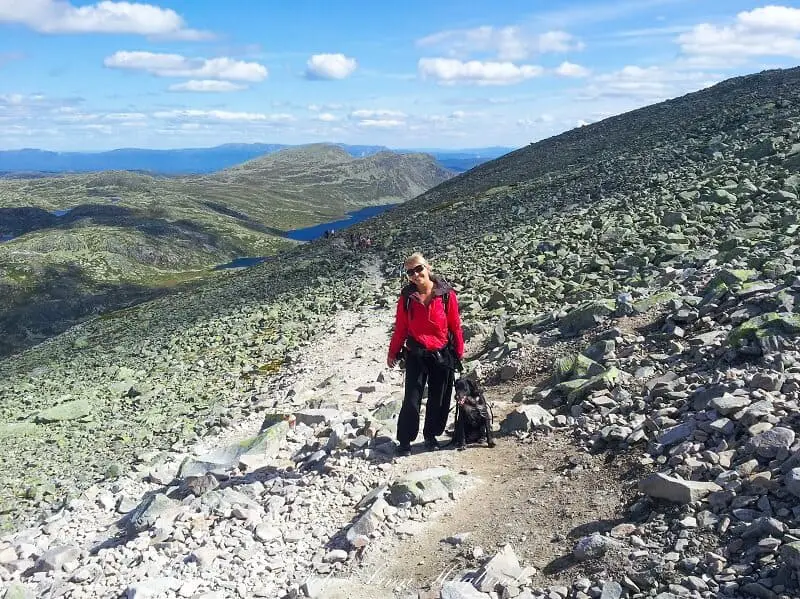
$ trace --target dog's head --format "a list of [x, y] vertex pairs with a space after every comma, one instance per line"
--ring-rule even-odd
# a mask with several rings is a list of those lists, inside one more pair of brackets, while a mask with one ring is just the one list
[[454, 387], [456, 400], [461, 403], [468, 398], [477, 399], [480, 397], [480, 391], [477, 386], [472, 380], [465, 378], [460, 378], [455, 381]]

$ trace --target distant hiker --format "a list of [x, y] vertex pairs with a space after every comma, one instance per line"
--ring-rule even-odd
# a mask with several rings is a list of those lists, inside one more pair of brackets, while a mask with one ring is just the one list
[[397, 305], [395, 322], [386, 363], [391, 368], [396, 365], [402, 349], [406, 351], [406, 364], [405, 395], [398, 419], [397, 433], [398, 455], [410, 455], [412, 441], [418, 436], [421, 404], [424, 388], [428, 384], [428, 396], [423, 434], [426, 448], [433, 451], [440, 448], [435, 436], [443, 434], [449, 413], [455, 370], [459, 365], [465, 351], [458, 304], [455, 292], [443, 278], [433, 274], [429, 265], [421, 253], [413, 253], [404, 263], [405, 272], [410, 282], [403, 287]]

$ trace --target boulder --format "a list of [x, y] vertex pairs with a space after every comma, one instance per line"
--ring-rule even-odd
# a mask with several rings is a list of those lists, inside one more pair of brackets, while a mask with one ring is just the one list
[[612, 300], [594, 300], [580, 304], [574, 308], [564, 317], [558, 322], [558, 329], [564, 337], [574, 336], [585, 330], [595, 326], [613, 313], [615, 309], [615, 302]]
[[761, 457], [770, 459], [775, 457], [781, 449], [789, 449], [795, 440], [795, 434], [793, 430], [785, 427], [775, 427], [771, 429], [756, 435], [749, 440], [747, 447]]
[[246, 439], [197, 458], [186, 458], [181, 465], [178, 476], [183, 477], [192, 477], [201, 476], [210, 472], [231, 470], [237, 467], [241, 459], [246, 456], [252, 456], [261, 457], [265, 459], [274, 457], [284, 442], [289, 430], [288, 422], [281, 420], [255, 436]]
[[640, 481], [639, 488], [642, 492], [651, 497], [659, 498], [678, 503], [685, 504], [700, 500], [706, 497], [709, 493], [722, 490], [720, 486], [712, 482], [689, 481], [673, 477], [660, 473], [655, 473]]
[[171, 499], [162, 493], [154, 493], [142, 501], [137, 508], [128, 514], [125, 519], [127, 524], [128, 533], [132, 535], [146, 530], [152, 527], [156, 522], [160, 518], [174, 519], [181, 508], [181, 504]]
[[512, 546], [507, 544], [479, 569], [473, 582], [474, 587], [483, 592], [496, 591], [498, 586], [505, 586], [509, 585], [520, 586], [528, 583], [530, 576], [536, 571], [521, 566]]
[[503, 433], [509, 434], [518, 431], [529, 431], [538, 427], [549, 427], [553, 420], [553, 416], [547, 410], [536, 404], [529, 404], [518, 407], [507, 415], [505, 419], [500, 423], [500, 428]]
[[77, 400], [68, 401], [42, 411], [36, 416], [36, 421], [42, 423], [48, 423], [64, 421], [69, 421], [83, 418], [87, 416], [91, 413], [91, 405], [88, 400], [82, 399]]
[[434, 467], [423, 470], [412, 472], [405, 475], [392, 484], [389, 490], [389, 503], [396, 506], [409, 502], [413, 505], [423, 505], [431, 502], [450, 497], [451, 493], [461, 490], [466, 484], [466, 477], [454, 473], [449, 469], [441, 467]]

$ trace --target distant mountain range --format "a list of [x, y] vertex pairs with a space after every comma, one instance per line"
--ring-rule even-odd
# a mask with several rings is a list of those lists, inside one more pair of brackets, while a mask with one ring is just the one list
[[[0, 174], [27, 174], [31, 176], [56, 173], [73, 173], [116, 170], [138, 171], [164, 175], [205, 174], [222, 170], [261, 156], [294, 146], [289, 144], [226, 144], [214, 147], [159, 150], [149, 149], [125, 148], [102, 152], [56, 152], [37, 149], [0, 150]], [[480, 164], [510, 152], [514, 148], [496, 147], [447, 150], [392, 150], [401, 153], [411, 153], [424, 152], [432, 155], [443, 167], [456, 172], [463, 172]], [[342, 148], [352, 156], [358, 158], [366, 157], [389, 150], [385, 146], [333, 144]]]
[[286, 232], [342, 219], [348, 213], [372, 206], [401, 203], [454, 176], [429, 154], [378, 152], [358, 159], [336, 145], [314, 144], [270, 153], [212, 174], [166, 176], [120, 170], [85, 173], [53, 174], [36, 178], [10, 177], [0, 179], [0, 318], [0, 356], [61, 331], [88, 316], [155, 297], [175, 287], [215, 275], [213, 268], [237, 258], [270, 256], [297, 245]]

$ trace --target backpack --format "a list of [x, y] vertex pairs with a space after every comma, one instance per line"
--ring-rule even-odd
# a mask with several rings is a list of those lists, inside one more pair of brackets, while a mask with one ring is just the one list
[[[461, 362], [457, 357], [454, 350], [455, 345], [454, 334], [448, 329], [448, 342], [444, 352], [448, 354], [444, 359], [451, 360], [452, 364], [451, 368], [461, 372], [463, 369]], [[404, 310], [408, 316], [411, 303], [411, 295], [416, 291], [416, 287], [413, 283], [409, 283], [401, 289], [401, 295], [404, 299]], [[448, 315], [448, 309], [451, 286], [445, 278], [439, 275], [435, 275], [437, 281], [446, 286], [447, 290], [442, 294], [442, 298], [444, 311], [446, 318]], [[441, 355], [441, 351], [436, 353]]]

